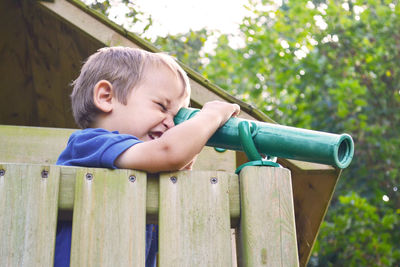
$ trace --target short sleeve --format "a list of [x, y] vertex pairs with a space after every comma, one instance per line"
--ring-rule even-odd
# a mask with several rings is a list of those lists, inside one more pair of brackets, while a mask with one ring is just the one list
[[76, 132], [71, 135], [66, 148], [60, 155], [56, 165], [79, 166], [91, 167], [118, 168], [113, 164], [119, 155], [132, 146], [138, 143], [143, 142], [134, 136], [126, 134], [120, 134], [116, 131], [112, 132], [102, 129], [84, 129]]

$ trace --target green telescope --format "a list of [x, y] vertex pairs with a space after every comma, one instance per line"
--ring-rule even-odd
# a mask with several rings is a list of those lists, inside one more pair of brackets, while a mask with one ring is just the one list
[[[233, 150], [245, 151], [250, 160], [256, 160], [260, 158], [260, 154], [264, 154], [270, 156], [297, 160], [332, 165], [342, 169], [347, 167], [351, 163], [354, 152], [354, 144], [350, 135], [346, 134], [335, 134], [304, 129], [263, 122], [246, 120], [238, 118], [232, 117], [221, 127], [220, 127], [208, 141], [205, 145]], [[201, 110], [190, 108], [182, 108], [175, 117], [174, 121], [176, 125], [185, 121], [194, 116]]]

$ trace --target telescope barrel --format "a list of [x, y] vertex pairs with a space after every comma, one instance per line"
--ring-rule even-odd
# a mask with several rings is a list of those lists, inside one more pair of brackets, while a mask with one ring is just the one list
[[[346, 134], [335, 134], [298, 128], [263, 122], [255, 121], [248, 121], [252, 126], [252, 138], [258, 152], [267, 155], [277, 157], [317, 163], [332, 165], [342, 169], [347, 167], [351, 163], [354, 152], [354, 144], [350, 135]], [[242, 151], [243, 148], [239, 134], [239, 123], [246, 120], [232, 117], [221, 127], [220, 127], [208, 141], [206, 145], [233, 150]], [[189, 108], [182, 108], [174, 118], [175, 125], [181, 123], [191, 118], [200, 110]]]

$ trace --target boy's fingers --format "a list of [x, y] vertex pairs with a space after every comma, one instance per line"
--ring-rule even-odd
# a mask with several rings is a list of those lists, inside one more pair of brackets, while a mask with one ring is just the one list
[[233, 104], [234, 108], [234, 113], [231, 115], [235, 117], [238, 116], [239, 112], [240, 114], [240, 106], [237, 104]]

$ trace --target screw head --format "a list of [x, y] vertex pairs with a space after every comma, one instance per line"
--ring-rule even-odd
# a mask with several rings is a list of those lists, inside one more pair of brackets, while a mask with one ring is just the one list
[[133, 183], [134, 182], [136, 181], [136, 176], [132, 175], [129, 176], [129, 181]]
[[5, 170], [4, 169], [0, 169], [0, 176], [4, 176], [5, 174]]
[[177, 181], [177, 177], [173, 176], [171, 177], [170, 178], [171, 181], [174, 185]]
[[41, 175], [42, 178], [48, 178], [49, 171], [45, 170], [42, 170]]
[[214, 177], [213, 176], [210, 180], [211, 184], [215, 184], [218, 183], [218, 178]]
[[89, 173], [86, 174], [86, 179], [88, 180], [92, 180], [93, 178], [93, 174]]

